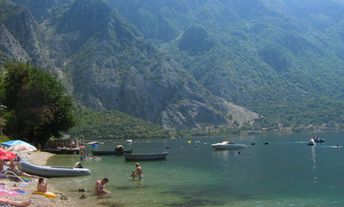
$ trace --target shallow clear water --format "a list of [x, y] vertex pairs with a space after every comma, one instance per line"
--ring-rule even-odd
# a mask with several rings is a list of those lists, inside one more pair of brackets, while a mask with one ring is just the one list
[[[281, 136], [272, 135], [243, 137], [231, 137], [231, 141], [247, 144], [247, 148], [239, 153], [231, 151], [214, 151], [209, 145], [226, 139], [224, 138], [206, 138], [192, 139], [192, 143], [188, 144], [186, 139], [134, 142], [134, 152], [156, 152], [168, 150], [169, 154], [166, 161], [146, 161], [141, 163], [144, 173], [144, 179], [139, 181], [129, 179], [130, 172], [135, 168], [135, 162], [126, 162], [122, 156], [103, 156], [100, 161], [84, 161], [84, 165], [92, 170], [92, 176], [69, 178], [56, 178], [48, 180], [75, 199], [84, 194], [75, 191], [79, 188], [86, 188], [92, 191], [85, 194], [87, 199], [78, 201], [84, 206], [104, 205], [109, 206], [181, 206], [185, 207], [198, 206], [226, 206], [281, 207], [288, 206], [313, 207], [322, 206], [335, 207], [344, 206], [344, 178], [344, 148], [335, 148], [337, 144], [344, 145], [344, 132], [339, 133], [328, 133], [318, 134], [327, 141], [315, 147], [306, 146], [308, 134], [285, 135]], [[94, 184], [96, 180], [107, 176], [111, 182], [106, 186], [112, 193], [111, 197], [99, 199], [93, 194]], [[73, 165], [80, 157], [71, 155], [58, 155], [49, 160], [49, 164], [56, 165]], [[104, 147], [112, 147], [116, 144], [112, 143]], [[268, 141], [270, 145], [263, 145]], [[169, 150], [164, 148], [170, 146]], [[199, 144], [194, 142], [199, 140]], [[257, 144], [252, 146], [252, 142]]]

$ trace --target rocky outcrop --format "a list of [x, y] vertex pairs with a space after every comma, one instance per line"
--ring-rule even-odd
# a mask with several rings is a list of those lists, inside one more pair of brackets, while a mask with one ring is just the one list
[[25, 62], [28, 61], [32, 60], [31, 59], [29, 55], [21, 45], [18, 41], [7, 29], [4, 24], [0, 24], [0, 49], [4, 55], [5, 54], [7, 57], [8, 58], [13, 59]]

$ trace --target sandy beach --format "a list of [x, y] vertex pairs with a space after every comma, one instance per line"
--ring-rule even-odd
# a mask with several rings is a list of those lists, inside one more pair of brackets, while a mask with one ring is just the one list
[[[36, 189], [38, 179], [29, 179], [29, 182], [18, 182], [10, 181], [7, 179], [0, 179], [0, 184], [2, 185], [2, 189], [21, 192], [19, 194], [6, 196], [0, 196], [10, 199], [10, 200], [23, 201], [31, 200], [31, 205], [29, 206], [36, 207], [69, 207], [76, 206], [74, 202], [68, 197], [68, 195], [65, 196], [63, 192], [58, 191], [49, 183], [49, 179], [47, 179], [48, 185], [48, 191], [57, 194], [57, 198], [51, 199], [52, 198], [47, 198], [41, 195], [32, 194]], [[45, 165], [50, 157], [55, 155], [50, 153], [44, 152], [33, 152], [29, 153], [21, 153], [20, 155], [23, 159], [27, 159], [31, 163], [39, 165]]]

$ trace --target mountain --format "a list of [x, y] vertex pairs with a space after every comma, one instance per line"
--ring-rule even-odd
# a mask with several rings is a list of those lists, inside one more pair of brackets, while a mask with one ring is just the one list
[[344, 87], [343, 73], [344, 53], [344, 1], [340, 0], [297, 1], [293, 0], [177, 0], [173, 1], [169, 0], [44, 0], [39, 2], [32, 0], [1, 0], [0, 5], [0, 62], [8, 58], [31, 62], [49, 70], [60, 78], [79, 104], [99, 111], [108, 110], [117, 110], [161, 125], [166, 128], [190, 129], [211, 126], [241, 124], [259, 119], [282, 123], [286, 125], [343, 123]]
[[[324, 0], [304, 2], [284, 0], [279, 1], [263, 0], [254, 0], [186, 1], [151, 1], [137, 0], [127, 4], [125, 0], [108, 1], [140, 29], [145, 38], [155, 41], [187, 69], [196, 79], [202, 85], [215, 95], [257, 112], [266, 117], [292, 124], [342, 122], [343, 115], [340, 111], [343, 104], [343, 55], [342, 17], [344, 13], [343, 1], [330, 1]], [[167, 24], [150, 24], [149, 31], [160, 31], [159, 28], [166, 27], [173, 31], [174, 36], [167, 39], [160, 38], [159, 32], [155, 36], [145, 31], [146, 26], [142, 26], [142, 22], [159, 22], [158, 19], [168, 19]], [[206, 49], [201, 45], [211, 43]]]
[[[17, 1], [17, 4], [26, 6], [9, 5], [25, 10], [28, 20], [33, 21], [32, 25], [39, 25], [42, 29], [33, 33], [42, 35], [42, 40], [49, 49], [46, 54], [53, 65], [51, 70], [58, 74], [66, 83], [71, 92], [81, 105], [87, 106], [97, 110], [111, 110], [115, 109], [146, 120], [161, 124], [166, 128], [187, 128], [200, 127], [204, 125], [210, 125], [231, 124], [235, 121], [241, 123], [259, 117], [256, 113], [250, 112], [210, 93], [191, 76], [186, 71], [184, 67], [174, 60], [165, 57], [157, 50], [153, 44], [145, 40], [139, 31], [119, 15], [117, 11], [104, 2], [96, 0], [81, 0], [73, 2], [66, 3], [61, 6], [57, 4], [42, 5], [42, 15], [28, 12], [30, 7], [36, 7], [28, 1]], [[16, 11], [7, 19], [15, 19]], [[41, 18], [48, 18], [48, 22], [42, 20]], [[16, 45], [20, 48], [22, 43], [20, 42]], [[28, 60], [34, 59], [29, 56]]]
[[2, 62], [7, 58], [13, 58], [22, 61], [30, 61], [34, 64], [41, 65], [44, 67], [46, 67], [48, 63], [45, 56], [42, 42], [42, 38], [38, 31], [40, 26], [34, 21], [27, 8], [8, 3], [5, 1], [0, 1], [0, 18], [1, 22], [0, 24], [1, 32], [0, 36], [1, 40], [0, 42], [1, 58]]

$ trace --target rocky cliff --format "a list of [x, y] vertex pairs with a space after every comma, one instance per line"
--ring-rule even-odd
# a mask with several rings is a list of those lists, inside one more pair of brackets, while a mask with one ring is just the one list
[[0, 49], [5, 58], [27, 61], [52, 71], [60, 77], [80, 104], [98, 110], [108, 110], [115, 109], [140, 118], [160, 124], [166, 128], [191, 128], [212, 125], [229, 125], [236, 121], [240, 123], [258, 118], [257, 114], [244, 109], [212, 94], [191, 75], [187, 71], [183, 65], [161, 51], [152, 43], [144, 38], [140, 31], [124, 18], [113, 8], [104, 1], [92, 0], [66, 1], [45, 1], [37, 7], [35, 1], [19, 0], [13, 2], [7, 1], [1, 2], [1, 8], [7, 11], [11, 7], [11, 11], [1, 17]]

